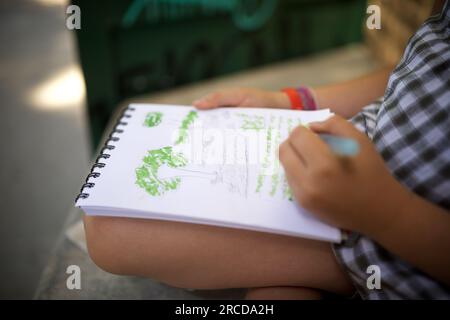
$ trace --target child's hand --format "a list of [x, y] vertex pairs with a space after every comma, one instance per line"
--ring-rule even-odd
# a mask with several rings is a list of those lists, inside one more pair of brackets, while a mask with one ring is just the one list
[[[368, 138], [351, 124], [341, 117], [335, 116], [324, 122], [310, 124], [310, 130], [301, 126], [294, 129], [290, 136], [280, 147], [279, 152], [280, 160], [286, 172], [286, 176], [295, 198], [299, 204], [325, 221], [341, 228], [360, 232], [370, 235], [387, 227], [392, 220], [399, 216], [388, 216], [388, 212], [401, 212], [397, 208], [402, 205], [407, 192], [391, 175], [385, 166], [384, 162]], [[356, 156], [343, 158], [334, 154], [327, 144], [322, 141], [316, 133], [326, 133], [355, 139], [360, 145], [360, 151]]]
[[258, 107], [281, 108], [290, 109], [290, 102], [288, 97], [284, 92], [267, 91], [249, 88], [238, 88], [236, 89], [229, 89], [213, 92], [193, 102], [193, 106], [200, 109], [208, 109], [220, 107]]

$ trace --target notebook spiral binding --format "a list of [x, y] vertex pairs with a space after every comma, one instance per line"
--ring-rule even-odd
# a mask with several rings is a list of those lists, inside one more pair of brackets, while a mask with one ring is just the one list
[[117, 137], [117, 134], [122, 134], [125, 130], [122, 128], [118, 128], [121, 126], [125, 126], [129, 123], [125, 121], [126, 118], [130, 118], [132, 116], [126, 112], [132, 111], [136, 111], [134, 107], [129, 106], [123, 110], [107, 139], [97, 158], [95, 162], [92, 166], [90, 172], [87, 176], [85, 182], [82, 186], [80, 192], [76, 198], [75, 203], [80, 199], [85, 199], [89, 197], [89, 193], [85, 189], [90, 189], [95, 186], [95, 182], [92, 182], [91, 179], [95, 179], [101, 176], [101, 172], [93, 170], [97, 169], [101, 169], [105, 167], [107, 163], [101, 162], [103, 158], [104, 159], [109, 159], [112, 155], [109, 153], [105, 153], [106, 149], [110, 151], [115, 149], [115, 145], [110, 143], [119, 141], [121, 137]]

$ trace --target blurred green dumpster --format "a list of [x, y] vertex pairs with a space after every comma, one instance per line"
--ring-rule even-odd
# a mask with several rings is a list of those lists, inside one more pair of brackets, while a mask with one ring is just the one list
[[81, 10], [81, 29], [77, 31], [79, 53], [86, 82], [88, 110], [93, 146], [97, 144], [111, 113], [120, 101], [136, 95], [169, 88], [192, 82], [316, 52], [348, 43], [360, 41], [362, 37], [362, 22], [365, 15], [366, 1], [362, 0], [219, 0], [215, 1], [199, 0], [118, 0], [112, 1], [72, 0]]

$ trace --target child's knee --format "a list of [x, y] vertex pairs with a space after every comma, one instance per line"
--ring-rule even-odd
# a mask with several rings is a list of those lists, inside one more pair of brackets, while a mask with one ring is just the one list
[[88, 252], [92, 260], [97, 266], [106, 271], [111, 273], [118, 274], [123, 274], [122, 266], [123, 262], [120, 256], [121, 247], [117, 240], [118, 226], [116, 220], [121, 220], [113, 217], [102, 217], [84, 216], [84, 223]]
[[177, 237], [177, 230], [169, 227], [169, 223], [164, 224], [158, 221], [117, 218], [113, 217], [101, 217], [85, 216], [84, 221], [87, 245], [89, 254], [94, 263], [103, 270], [113, 274], [143, 276], [181, 287], [182, 283], [178, 282], [179, 278], [183, 279], [183, 274], [177, 266], [186, 264], [185, 253], [181, 252], [175, 247], [176, 242], [169, 240]]

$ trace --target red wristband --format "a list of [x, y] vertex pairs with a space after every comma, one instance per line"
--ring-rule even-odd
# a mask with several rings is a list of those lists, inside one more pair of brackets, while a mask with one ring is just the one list
[[292, 88], [286, 88], [281, 90], [288, 95], [291, 105], [291, 109], [296, 110], [303, 110], [304, 108], [303, 102], [301, 98], [296, 89]]

